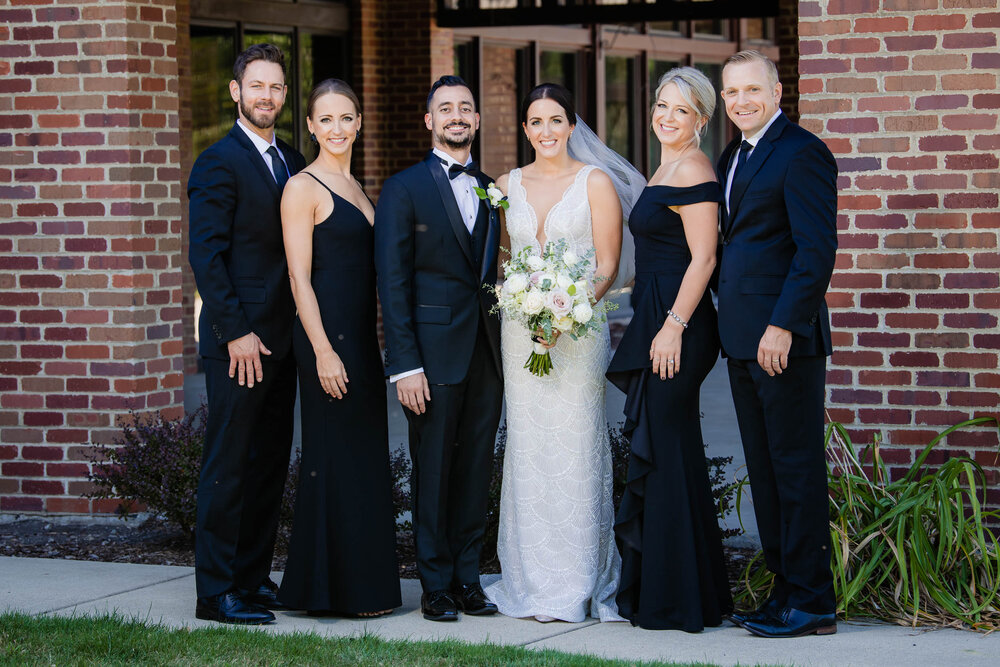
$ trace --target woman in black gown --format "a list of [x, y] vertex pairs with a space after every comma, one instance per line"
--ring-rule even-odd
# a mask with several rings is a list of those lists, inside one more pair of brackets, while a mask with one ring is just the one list
[[661, 163], [632, 211], [628, 224], [635, 240], [636, 276], [632, 299], [634, 315], [610, 365], [607, 378], [627, 394], [625, 432], [632, 443], [627, 486], [616, 520], [616, 534], [623, 561], [621, 584], [617, 598], [619, 613], [643, 628], [694, 631], [719, 624], [732, 608], [719, 528], [708, 475], [700, 424], [699, 394], [701, 384], [717, 360], [719, 349], [716, 315], [707, 286], [715, 264], [718, 202], [723, 198], [710, 160], [699, 148], [700, 135], [715, 109], [715, 95], [709, 80], [697, 70], [687, 67], [671, 70], [660, 79], [652, 112], [652, 127], [661, 144]]
[[292, 288], [298, 312], [293, 338], [301, 391], [302, 457], [288, 561], [277, 599], [287, 606], [319, 614], [338, 614], [365, 617], [383, 615], [401, 604], [389, 467], [386, 389], [376, 330], [376, 301], [372, 222], [374, 208], [350, 172], [352, 147], [361, 127], [360, 105], [353, 91], [342, 81], [330, 79], [316, 85], [309, 99], [307, 121], [320, 150], [317, 159], [286, 183], [282, 200], [282, 226]]

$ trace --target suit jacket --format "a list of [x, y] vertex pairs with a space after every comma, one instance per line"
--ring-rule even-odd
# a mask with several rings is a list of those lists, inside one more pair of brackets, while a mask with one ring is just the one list
[[[242, 129], [235, 125], [227, 135], [204, 151], [196, 160], [188, 182], [190, 239], [189, 259], [203, 304], [199, 321], [200, 354], [208, 358], [229, 359], [227, 343], [253, 331], [272, 353], [269, 359], [281, 359], [289, 353], [295, 312], [283, 243], [280, 215], [280, 192], [266, 162]], [[278, 139], [277, 143], [292, 176], [305, 166], [305, 160], [299, 152]]]
[[[482, 256], [473, 256], [470, 234], [464, 223], [447, 175], [436, 156], [431, 151], [423, 161], [385, 180], [376, 208], [374, 228], [376, 270], [385, 336], [386, 375], [393, 375], [422, 367], [430, 384], [457, 384], [466, 377], [479, 329], [483, 327], [499, 373], [499, 318], [489, 312], [496, 298], [483, 286], [495, 284], [500, 227], [497, 211], [481, 201], [478, 222], [488, 224]], [[489, 179], [481, 177], [480, 184], [484, 188]]]
[[[793, 333], [790, 356], [829, 355], [832, 351], [828, 313], [824, 298], [834, 267], [836, 249], [837, 163], [821, 139], [789, 121], [782, 113], [768, 129], [733, 182], [728, 215], [723, 204], [718, 286], [720, 338], [725, 355], [739, 359], [755, 359], [761, 336], [770, 323]], [[742, 140], [738, 139], [727, 145], [717, 165], [719, 182], [725, 184], [731, 162]]]

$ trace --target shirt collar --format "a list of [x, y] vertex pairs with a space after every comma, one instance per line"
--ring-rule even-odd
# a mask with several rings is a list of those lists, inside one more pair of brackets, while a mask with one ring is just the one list
[[[453, 164], [460, 164], [453, 157], [436, 147], [432, 148], [433, 154], [445, 162], [443, 166], [446, 170]], [[463, 166], [471, 164], [472, 160], [471, 155]]]
[[265, 154], [270, 147], [275, 146], [276, 148], [276, 135], [272, 135], [272, 141], [268, 142], [257, 134], [249, 129], [242, 121], [242, 119], [237, 119], [237, 125], [241, 128], [251, 141], [261, 155]]
[[743, 135], [743, 139], [755, 147], [762, 137], [776, 120], [782, 113], [779, 107], [770, 119], [758, 132], [751, 136]]

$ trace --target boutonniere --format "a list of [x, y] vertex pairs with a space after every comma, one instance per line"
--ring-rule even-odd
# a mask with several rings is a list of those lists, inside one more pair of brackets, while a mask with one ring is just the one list
[[472, 187], [479, 199], [487, 201], [488, 205], [493, 209], [502, 208], [505, 210], [510, 206], [506, 196], [497, 188], [494, 182], [490, 182], [486, 188], [476, 187]]

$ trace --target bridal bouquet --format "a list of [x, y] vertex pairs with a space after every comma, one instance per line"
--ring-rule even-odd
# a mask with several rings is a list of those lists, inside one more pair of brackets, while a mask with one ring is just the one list
[[494, 309], [524, 324], [535, 343], [533, 351], [523, 367], [538, 377], [547, 375], [552, 368], [549, 350], [537, 340], [542, 338], [548, 345], [554, 342], [557, 331], [577, 340], [597, 331], [606, 320], [606, 312], [614, 308], [615, 304], [596, 305], [594, 286], [591, 279], [593, 248], [583, 258], [570, 250], [566, 240], [549, 241], [540, 257], [530, 246], [523, 248], [504, 264], [505, 281], [501, 286], [493, 287], [498, 302]]

